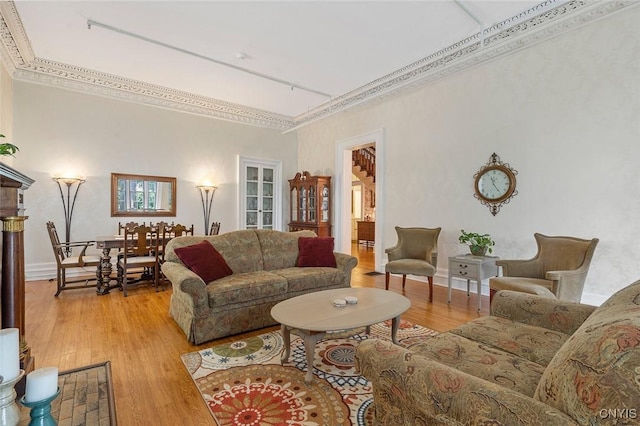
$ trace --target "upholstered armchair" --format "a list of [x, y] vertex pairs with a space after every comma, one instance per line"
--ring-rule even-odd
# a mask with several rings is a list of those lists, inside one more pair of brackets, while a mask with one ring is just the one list
[[403, 228], [396, 226], [395, 229], [399, 238], [396, 245], [385, 250], [388, 256], [388, 262], [385, 267], [386, 276], [385, 279], [385, 287], [388, 291], [389, 286], [390, 274], [402, 274], [402, 288], [404, 289], [406, 282], [406, 275], [427, 276], [429, 287], [429, 301], [433, 302], [433, 276], [435, 275], [437, 264], [437, 241], [441, 228], [423, 228], [419, 227]]
[[502, 267], [503, 277], [490, 278], [490, 292], [491, 298], [498, 290], [510, 290], [523, 292], [566, 301], [580, 302], [586, 278], [595, 249], [599, 239], [596, 238], [589, 240], [565, 236], [547, 236], [535, 232], [534, 236], [538, 247], [538, 252], [533, 258], [526, 260], [497, 260], [496, 264]]

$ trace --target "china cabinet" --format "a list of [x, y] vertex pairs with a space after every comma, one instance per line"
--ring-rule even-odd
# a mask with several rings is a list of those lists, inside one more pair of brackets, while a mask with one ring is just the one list
[[331, 176], [312, 176], [306, 171], [297, 173], [295, 177], [289, 180], [290, 188], [290, 201], [291, 211], [289, 227], [289, 231], [306, 230], [312, 230], [319, 236], [331, 236], [331, 223], [330, 219], [331, 207]]
[[282, 229], [278, 226], [280, 214], [278, 210], [279, 202], [279, 195], [280, 169], [278, 164], [273, 164], [266, 161], [249, 160], [241, 161], [241, 221], [242, 229]]

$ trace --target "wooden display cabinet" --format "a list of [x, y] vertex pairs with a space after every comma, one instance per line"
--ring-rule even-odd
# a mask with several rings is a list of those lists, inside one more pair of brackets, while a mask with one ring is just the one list
[[301, 173], [299, 171], [294, 178], [289, 180], [290, 188], [290, 201], [291, 211], [289, 227], [289, 231], [307, 230], [311, 230], [321, 237], [331, 236], [331, 176], [312, 176], [306, 171]]

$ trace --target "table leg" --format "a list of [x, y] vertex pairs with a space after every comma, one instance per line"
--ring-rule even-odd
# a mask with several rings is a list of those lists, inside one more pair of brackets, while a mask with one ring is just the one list
[[477, 279], [477, 290], [478, 304], [478, 308], [477, 309], [479, 313], [481, 309], [481, 285], [482, 281], [479, 279]]
[[111, 263], [110, 248], [103, 248], [101, 259], [101, 261], [98, 267], [98, 275], [97, 286], [96, 291], [98, 295], [104, 295], [109, 293], [110, 288], [109, 284], [111, 279], [112, 267]]
[[315, 345], [324, 337], [325, 333], [321, 332], [305, 332], [300, 333], [304, 335], [304, 341], [305, 351], [307, 366], [307, 372], [305, 378], [305, 383], [310, 385], [313, 381], [313, 363], [315, 351]]
[[290, 354], [290, 331], [288, 327], [284, 325], [281, 325], [281, 335], [283, 339], [283, 345], [284, 345], [281, 357], [281, 365], [284, 365], [285, 362], [287, 362]]
[[452, 291], [452, 276], [453, 275], [449, 274], [448, 279], [448, 303], [451, 303]]
[[400, 323], [400, 316], [397, 316], [392, 319], [391, 337], [392, 341], [394, 344], [398, 344], [398, 342], [396, 336]]

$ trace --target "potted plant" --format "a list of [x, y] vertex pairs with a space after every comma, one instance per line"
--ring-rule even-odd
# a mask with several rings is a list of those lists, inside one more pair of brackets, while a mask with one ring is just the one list
[[492, 248], [495, 244], [489, 234], [481, 234], [470, 232], [466, 232], [463, 230], [461, 230], [461, 234], [459, 238], [459, 242], [468, 245], [470, 249], [471, 254], [478, 256], [484, 256], [487, 252], [491, 254], [493, 250]]
[[[13, 156], [19, 149], [18, 147], [12, 144], [8, 143], [0, 143], [0, 156]], [[0, 133], [0, 138], [4, 138], [5, 136], [1, 134]]]

